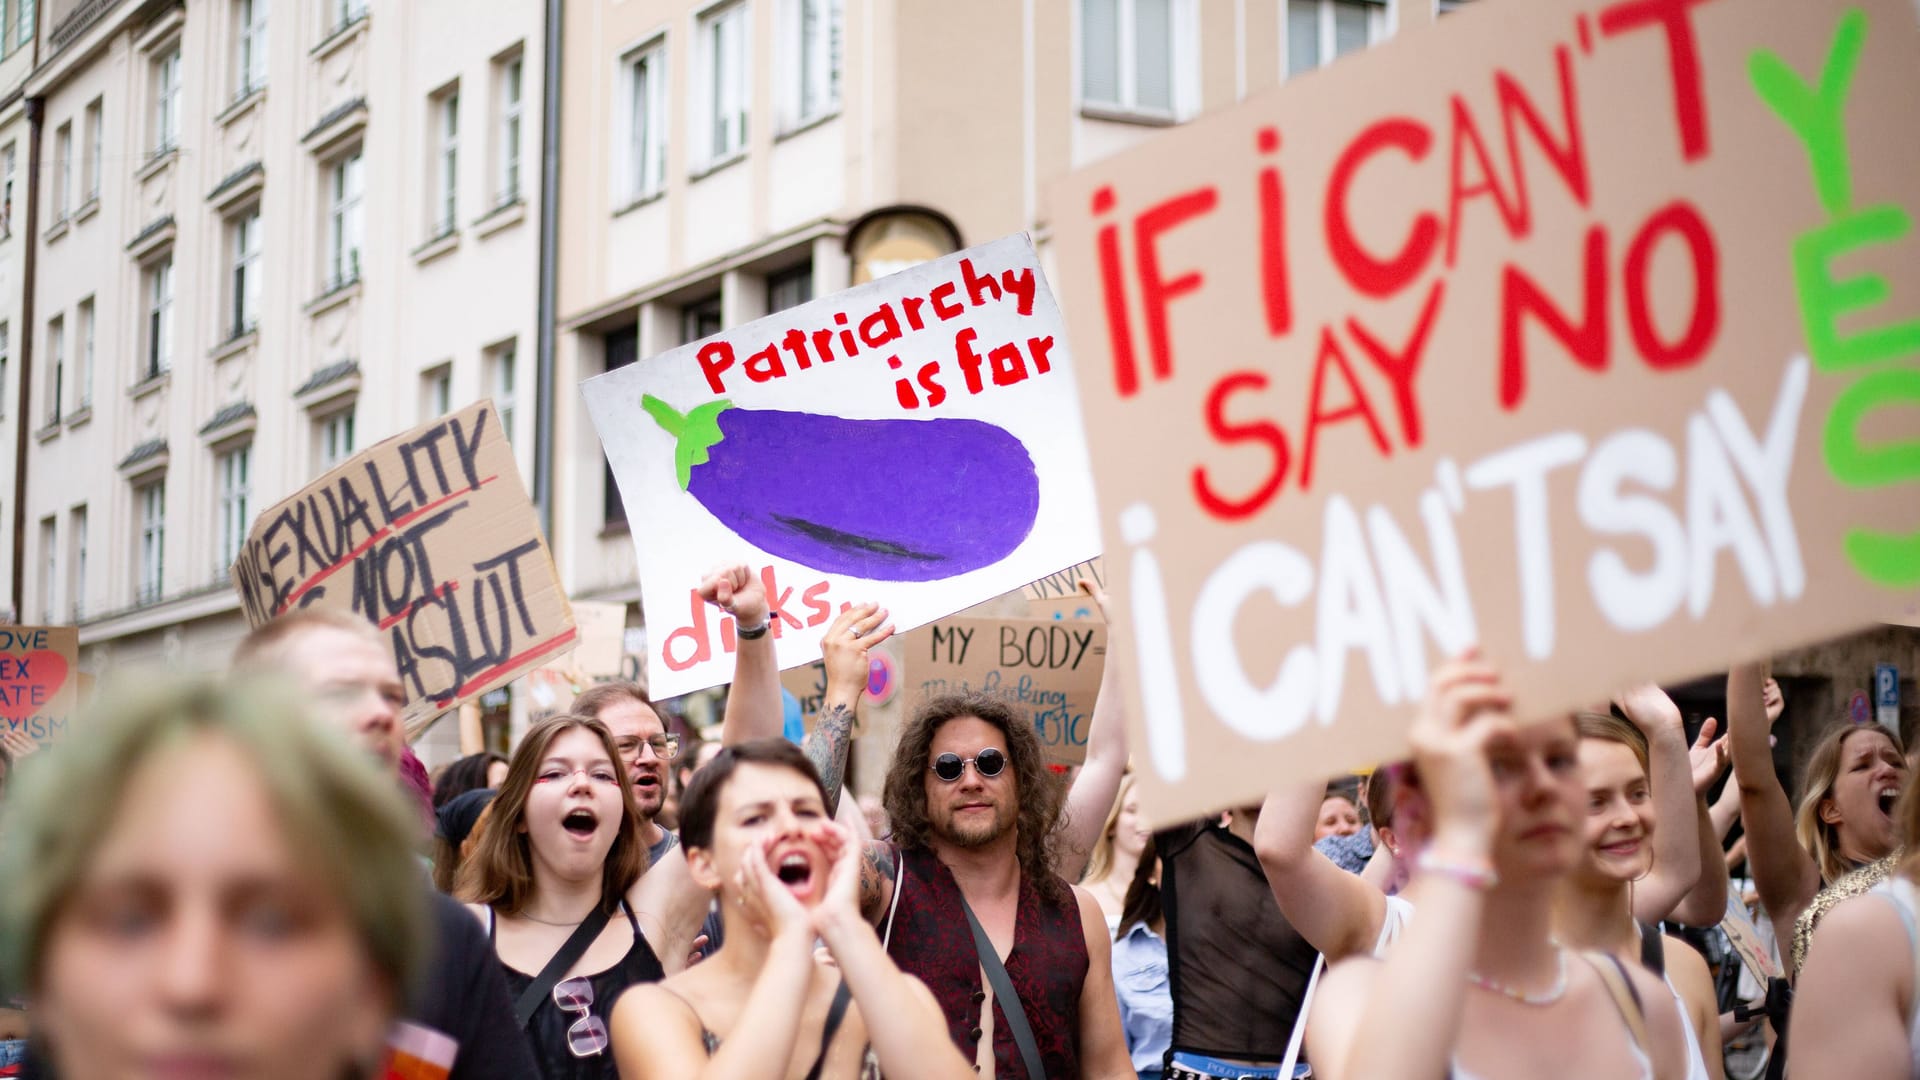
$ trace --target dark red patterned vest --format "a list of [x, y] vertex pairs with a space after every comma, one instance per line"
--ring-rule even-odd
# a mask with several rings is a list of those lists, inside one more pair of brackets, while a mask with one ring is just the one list
[[[948, 868], [927, 848], [900, 851], [896, 888], [901, 889], [892, 927], [889, 953], [901, 970], [922, 980], [936, 997], [948, 1022], [950, 1036], [970, 1064], [975, 1060], [980, 1034], [980, 1006], [985, 997], [977, 950], [962, 906], [960, 889]], [[1065, 897], [1049, 903], [1023, 875], [1017, 904], [1014, 943], [1003, 962], [1029, 1020], [1048, 1080], [1075, 1080], [1080, 1074], [1077, 1044], [1080, 994], [1090, 965], [1077, 900], [1064, 881]], [[995, 1001], [993, 1031], [995, 1075], [1003, 1080], [1030, 1080], [999, 1001]]]

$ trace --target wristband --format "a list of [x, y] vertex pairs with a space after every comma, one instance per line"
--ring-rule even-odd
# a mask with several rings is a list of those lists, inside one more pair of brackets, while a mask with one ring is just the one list
[[1446, 877], [1473, 890], [1485, 892], [1498, 885], [1499, 879], [1489, 860], [1483, 857], [1471, 859], [1451, 859], [1430, 849], [1421, 853], [1414, 864], [1417, 871]]
[[737, 628], [737, 637], [741, 640], [756, 640], [766, 635], [770, 628], [770, 620], [763, 620], [759, 626], [751, 628], [741, 627]]

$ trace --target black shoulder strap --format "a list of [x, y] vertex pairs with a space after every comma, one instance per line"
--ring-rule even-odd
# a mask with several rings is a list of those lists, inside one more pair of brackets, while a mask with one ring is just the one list
[[823, 1030], [819, 1052], [805, 1080], [819, 1080], [826, 1058], [834, 1037], [844, 1018], [851, 996], [848, 984], [842, 978], [833, 997]]
[[1660, 926], [1637, 921], [1641, 939], [1640, 959], [1642, 966], [1656, 975], [1665, 976], [1664, 942]]
[[600, 934], [610, 919], [605, 909], [597, 908], [572, 933], [515, 1003], [515, 1014], [518, 1027], [524, 1029], [541, 1002]]
[[979, 960], [999, 1004], [1008, 1020], [1011, 1033], [1020, 1052], [1030, 1080], [1044, 1080], [1045, 1074], [1038, 1048], [1023, 1006], [993, 945], [962, 893], [960, 899], [973, 935]]

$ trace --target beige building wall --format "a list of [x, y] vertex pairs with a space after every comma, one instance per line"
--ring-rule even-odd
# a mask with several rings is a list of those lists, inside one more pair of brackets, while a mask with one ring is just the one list
[[[96, 101], [104, 121], [98, 200], [60, 210], [43, 188], [37, 225], [36, 368], [47, 371], [50, 320], [63, 318], [70, 369], [83, 305], [91, 301], [97, 333], [89, 390], [70, 382], [57, 424], [44, 401], [30, 402], [29, 567], [53, 562], [53, 588], [30, 575], [26, 608], [79, 616], [85, 670], [115, 676], [148, 664], [200, 669], [223, 666], [245, 628], [225, 568], [229, 517], [240, 526], [323, 470], [328, 454], [363, 448], [446, 408], [511, 389], [514, 434], [523, 471], [531, 473], [543, 34], [541, 5], [432, 0], [282, 0], [254, 9], [243, 0], [87, 3], [53, 3], [41, 29], [41, 61], [26, 90], [43, 101], [48, 155], [62, 123], [79, 131]], [[358, 245], [332, 243], [335, 167], [358, 156]], [[250, 325], [236, 320], [241, 222], [257, 211], [257, 285]], [[154, 278], [172, 260], [168, 371], [152, 374]], [[144, 570], [143, 491], [165, 483], [160, 571]], [[173, 49], [179, 48], [177, 145], [163, 153], [161, 98]], [[443, 94], [456, 87], [452, 217], [442, 189]], [[265, 10], [265, 52], [250, 76], [242, 67], [242, 22], [250, 10]], [[508, 170], [509, 71], [520, 64], [517, 189]], [[77, 508], [85, 507], [85, 572], [80, 572]], [[221, 454], [246, 451], [245, 484]], [[43, 545], [38, 523], [55, 519], [54, 547]], [[16, 263], [0, 241], [0, 270]]]
[[[0, 3], [0, 325], [5, 327], [0, 336], [0, 618], [10, 615], [18, 621], [28, 621], [28, 612], [13, 612], [14, 515], [17, 495], [14, 468], [19, 427], [33, 421], [19, 395], [26, 247], [29, 230], [24, 226], [28, 186], [29, 128], [22, 88], [33, 61], [32, 33], [21, 45], [17, 5]], [[34, 568], [29, 564], [24, 569], [29, 576]]]

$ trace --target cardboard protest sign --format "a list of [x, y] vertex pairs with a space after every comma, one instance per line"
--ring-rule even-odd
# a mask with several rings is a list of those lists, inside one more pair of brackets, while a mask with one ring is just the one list
[[1752, 919], [1739, 897], [1729, 897], [1727, 913], [1720, 926], [1727, 936], [1730, 944], [1754, 978], [1763, 985], [1778, 974], [1769, 950], [1764, 944]]
[[644, 609], [652, 628], [647, 679], [655, 697], [675, 696], [730, 680], [736, 637], [732, 620], [701, 603], [695, 587], [716, 559], [741, 558], [761, 574], [770, 599], [779, 666], [790, 668], [819, 658], [819, 639], [836, 611], [859, 601], [881, 602], [902, 631], [1004, 593], [1099, 552], [1098, 530], [1070, 360], [1055, 305], [1028, 239], [1020, 234], [949, 256], [590, 379], [582, 388], [633, 526]]
[[1105, 533], [1146, 807], [1162, 822], [1257, 798], [1276, 784], [1397, 757], [1433, 666], [1475, 641], [1506, 671], [1524, 715], [1547, 716], [1639, 680], [1677, 680], [1870, 623], [1920, 583], [1920, 242], [1909, 234], [1920, 153], [1904, 104], [1920, 99], [1920, 35], [1906, 0], [1490, 0], [1107, 159], [1051, 188], [1052, 219]]
[[1103, 560], [1095, 558], [1029, 583], [1022, 591], [1028, 603], [1030, 615], [1035, 618], [1058, 620], [1090, 619], [1101, 620], [1100, 610], [1093, 597], [1078, 589], [1078, 580], [1086, 579], [1105, 588]]
[[626, 618], [626, 605], [622, 603], [608, 603], [573, 601], [571, 607], [579, 637], [572, 658], [573, 665], [587, 677], [618, 677], [622, 667]]
[[5, 730], [18, 731], [40, 742], [48, 741], [64, 733], [79, 702], [78, 635], [75, 627], [0, 626], [0, 720], [4, 720]]
[[351, 611], [373, 622], [390, 643], [410, 700], [408, 718], [436, 713], [503, 684], [574, 646], [576, 633], [570, 608], [492, 402], [483, 401], [382, 442], [355, 456], [260, 516], [231, 572], [251, 625], [288, 610], [316, 606]]
[[952, 617], [907, 633], [901, 646], [904, 687], [911, 707], [931, 696], [955, 692], [978, 692], [1002, 699], [1030, 719], [1051, 761], [1071, 765], [1083, 761], [1107, 650], [1107, 627], [1096, 620], [1064, 623], [1049, 620]]

